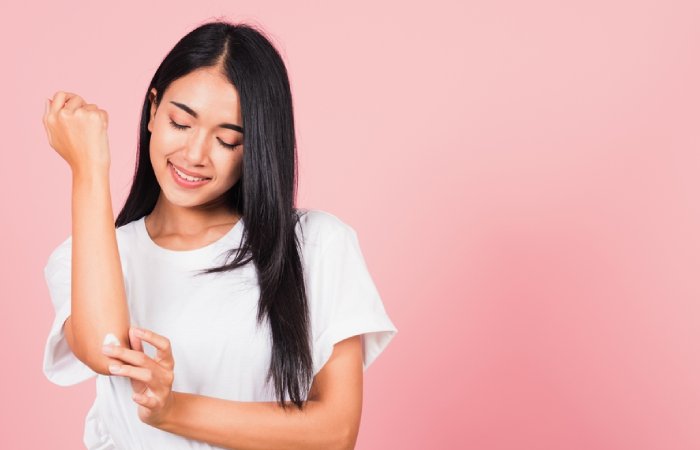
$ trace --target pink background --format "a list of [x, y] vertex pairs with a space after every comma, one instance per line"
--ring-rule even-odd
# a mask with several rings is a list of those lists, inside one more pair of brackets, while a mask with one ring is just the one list
[[134, 163], [137, 123], [146, 86], [162, 57], [186, 31], [215, 16], [258, 23], [272, 36], [288, 65], [294, 97], [300, 156], [300, 206], [326, 209], [356, 228], [368, 264], [399, 335], [368, 371], [358, 449], [700, 449], [700, 204], [699, 200], [700, 8], [699, 2], [621, 1], [344, 2], [256, 2], [144, 2], [127, 5], [111, 2], [21, 2], [3, 14], [0, 44], [3, 57], [2, 159], [2, 337], [1, 448], [82, 449], [83, 418], [94, 397], [94, 381], [65, 389], [48, 383], [41, 372], [42, 352], [53, 314], [42, 271], [50, 251], [70, 233], [70, 171], [48, 144], [41, 121], [45, 99], [59, 89], [75, 92], [109, 111], [115, 215], [127, 195]]

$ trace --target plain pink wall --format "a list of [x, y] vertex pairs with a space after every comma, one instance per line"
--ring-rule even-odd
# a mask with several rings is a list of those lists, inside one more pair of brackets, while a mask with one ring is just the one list
[[332, 211], [355, 227], [372, 274], [399, 334], [366, 374], [364, 412], [357, 449], [687, 449], [700, 449], [700, 200], [700, 87], [700, 6], [699, 2], [597, 1], [363, 2], [147, 2], [128, 4], [101, 2], [21, 2], [3, 15], [0, 44], [3, 57], [2, 160], [2, 297], [1, 448], [81, 448], [84, 416], [94, 397], [94, 381], [66, 389], [48, 383], [41, 371], [43, 346], [54, 314], [41, 271], [51, 250], [70, 233], [70, 174], [67, 166], [48, 145], [41, 121], [45, 98], [58, 90], [74, 91], [109, 111], [115, 212], [126, 198], [133, 169], [138, 118], [146, 86], [158, 64], [177, 39], [203, 21], [217, 16], [258, 23], [272, 36], [287, 62], [293, 89], [301, 163], [299, 205]]

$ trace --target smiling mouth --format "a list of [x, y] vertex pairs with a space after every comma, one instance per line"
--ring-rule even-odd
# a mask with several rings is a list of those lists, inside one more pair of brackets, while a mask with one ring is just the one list
[[172, 168], [174, 170], [178, 177], [186, 181], [193, 182], [197, 182], [211, 180], [211, 178], [205, 177], [196, 177], [188, 175], [182, 172], [175, 166], [170, 162], [168, 160], [168, 163]]

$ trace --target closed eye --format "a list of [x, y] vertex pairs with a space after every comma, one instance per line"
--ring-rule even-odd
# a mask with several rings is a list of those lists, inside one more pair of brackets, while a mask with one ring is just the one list
[[185, 129], [190, 127], [188, 126], [186, 126], [175, 123], [173, 120], [170, 120], [170, 123], [174, 128], [179, 129]]
[[[175, 122], [171, 119], [170, 118], [170, 123], [172, 127], [179, 130], [183, 130], [191, 127], [188, 126], [182, 125], [181, 125]], [[225, 147], [231, 149], [232, 149], [241, 145], [243, 144], [229, 144], [224, 142], [219, 139], [220, 144]]]

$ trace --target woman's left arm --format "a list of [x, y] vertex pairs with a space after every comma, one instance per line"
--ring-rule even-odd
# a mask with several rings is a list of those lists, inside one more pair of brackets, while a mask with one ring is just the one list
[[233, 401], [187, 393], [175, 392], [173, 407], [158, 428], [176, 434], [222, 447], [243, 450], [299, 449], [310, 450], [350, 450], [354, 448], [360, 424], [363, 382], [361, 336], [357, 335], [337, 343], [329, 360], [314, 378], [308, 400], [301, 411], [292, 404], [285, 411], [275, 402], [247, 402]]
[[[336, 343], [329, 359], [315, 377], [302, 411], [289, 401], [286, 411], [275, 402], [250, 402], [234, 401], [188, 393], [171, 391], [173, 362], [169, 339], [144, 329], [145, 334], [136, 334], [134, 350], [121, 347], [111, 348], [108, 354], [126, 362], [116, 374], [143, 381], [149, 388], [146, 394], [135, 393], [135, 400], [140, 404], [139, 413], [142, 421], [165, 431], [221, 447], [242, 450], [302, 449], [307, 450], [350, 450], [354, 448], [359, 430], [362, 405], [363, 385], [362, 340], [359, 334]], [[142, 353], [139, 338], [154, 345], [157, 350], [156, 361]]]

